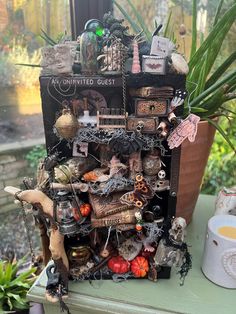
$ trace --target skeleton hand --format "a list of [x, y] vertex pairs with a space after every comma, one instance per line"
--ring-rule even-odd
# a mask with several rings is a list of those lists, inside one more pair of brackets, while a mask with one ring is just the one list
[[179, 147], [186, 138], [188, 138], [190, 142], [194, 142], [197, 131], [197, 125], [201, 118], [193, 114], [190, 114], [187, 118], [180, 123], [169, 136], [167, 140], [170, 149], [172, 149], [176, 147]]

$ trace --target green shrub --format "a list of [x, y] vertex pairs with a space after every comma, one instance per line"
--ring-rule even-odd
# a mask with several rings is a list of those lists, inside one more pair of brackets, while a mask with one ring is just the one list
[[35, 276], [32, 275], [36, 272], [36, 268], [32, 268], [28, 270], [19, 273], [20, 268], [25, 261], [25, 259], [22, 259], [17, 262], [10, 262], [1, 260], [0, 263], [0, 313], [9, 313], [9, 311], [19, 310], [23, 310], [29, 308], [29, 304], [26, 299], [26, 295], [31, 286], [35, 280]]
[[[208, 194], [216, 194], [223, 186], [230, 187], [236, 184], [235, 177], [236, 179], [236, 162], [235, 153], [225, 142], [221, 135], [217, 131], [215, 138], [212, 148], [210, 156], [208, 162], [205, 174], [201, 193]], [[236, 116], [234, 115], [229, 120], [225, 119], [221, 119], [220, 124], [224, 129], [234, 145], [236, 147]], [[230, 106], [232, 108], [235, 103]]]
[[46, 156], [46, 150], [44, 145], [37, 145], [31, 150], [27, 153], [26, 158], [29, 163], [30, 167], [34, 168], [36, 171], [39, 161], [42, 159]]

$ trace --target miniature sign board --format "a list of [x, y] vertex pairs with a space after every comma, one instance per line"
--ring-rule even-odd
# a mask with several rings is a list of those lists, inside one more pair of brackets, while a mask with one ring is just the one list
[[166, 38], [158, 36], [153, 36], [152, 40], [151, 49], [151, 55], [161, 55], [164, 57], [170, 56], [175, 46], [168, 38]]

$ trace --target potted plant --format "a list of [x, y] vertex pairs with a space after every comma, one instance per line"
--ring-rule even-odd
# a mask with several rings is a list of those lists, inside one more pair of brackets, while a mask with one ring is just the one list
[[[192, 215], [199, 193], [205, 168], [214, 138], [215, 130], [218, 130], [233, 150], [235, 151], [234, 146], [225, 132], [217, 122], [217, 117], [224, 116], [230, 117], [230, 113], [223, 105], [228, 101], [236, 98], [236, 71], [229, 72], [229, 68], [236, 59], [236, 51], [229, 55], [225, 60], [217, 69], [213, 71], [213, 66], [218, 56], [225, 38], [235, 20], [236, 12], [236, 2], [223, 14], [221, 14], [222, 6], [224, 1], [220, 0], [216, 12], [212, 28], [205, 40], [199, 42], [197, 31], [197, 0], [192, 0], [192, 40], [190, 57], [188, 62], [189, 66], [189, 72], [187, 76], [187, 89], [190, 95], [185, 103], [184, 117], [191, 112], [201, 117], [195, 142], [191, 143], [187, 140], [182, 144], [181, 151], [179, 186], [177, 205], [177, 215], [184, 217], [189, 223]], [[114, 3], [129, 22], [134, 32], [138, 32], [143, 31], [148, 41], [151, 40], [151, 33], [145, 23], [141, 15], [130, 0], [126, 0], [136, 18], [136, 21], [130, 17], [128, 13], [114, 0]], [[173, 38], [170, 26], [171, 13], [162, 36]]]
[[26, 299], [26, 295], [28, 291], [35, 279], [34, 274], [37, 268], [33, 268], [25, 270], [21, 270], [22, 265], [25, 261], [25, 257], [17, 262], [6, 261], [2, 260], [0, 262], [0, 313], [15, 313], [28, 312], [29, 304]]

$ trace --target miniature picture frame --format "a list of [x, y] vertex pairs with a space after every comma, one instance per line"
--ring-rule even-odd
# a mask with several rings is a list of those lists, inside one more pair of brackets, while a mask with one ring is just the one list
[[88, 155], [88, 143], [86, 142], [80, 142], [76, 140], [73, 143], [73, 157], [87, 157]]
[[148, 73], [156, 74], [161, 75], [165, 75], [166, 73], [166, 57], [162, 56], [143, 55], [142, 58], [142, 71]]

